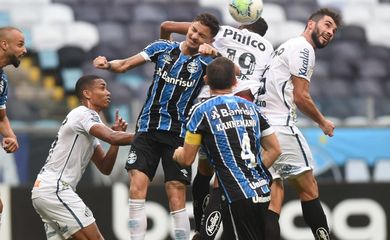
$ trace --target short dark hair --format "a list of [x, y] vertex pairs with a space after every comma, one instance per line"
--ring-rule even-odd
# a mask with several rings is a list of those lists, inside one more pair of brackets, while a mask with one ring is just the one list
[[251, 31], [260, 35], [260, 36], [264, 36], [268, 29], [268, 25], [264, 18], [260, 17], [257, 21], [251, 24], [249, 24], [241, 25], [240, 28], [241, 29], [245, 28]]
[[214, 37], [217, 35], [217, 34], [220, 28], [219, 22], [217, 18], [213, 15], [209, 13], [203, 13], [199, 15], [194, 19], [195, 23], [196, 21], [201, 23], [201, 24], [206, 26], [209, 28], [213, 38]]
[[218, 57], [209, 64], [206, 69], [206, 73], [209, 87], [213, 90], [221, 90], [231, 88], [235, 82], [234, 80], [235, 78], [235, 66], [233, 62], [227, 58], [223, 57]]
[[76, 83], [75, 87], [75, 91], [77, 96], [80, 101], [84, 99], [83, 91], [89, 88], [96, 79], [102, 79], [102, 77], [95, 75], [85, 75], [81, 77], [80, 77]]
[[340, 27], [342, 24], [342, 18], [340, 14], [335, 10], [334, 10], [327, 8], [322, 8], [313, 13], [312, 14], [308, 19], [308, 20], [312, 20], [317, 22], [325, 16], [327, 16], [331, 17], [334, 21], [337, 27]]

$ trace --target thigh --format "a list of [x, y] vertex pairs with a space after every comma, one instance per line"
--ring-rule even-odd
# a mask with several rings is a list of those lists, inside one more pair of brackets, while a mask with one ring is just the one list
[[153, 133], [145, 132], [137, 132], [129, 151], [128, 158], [126, 164], [126, 170], [130, 170], [135, 169], [140, 171], [144, 173], [148, 176], [150, 181], [152, 181], [155, 175], [161, 156], [161, 149], [159, 144], [154, 139]]
[[272, 173], [274, 179], [280, 178], [285, 179], [294, 176], [296, 176], [306, 171], [313, 169], [313, 159], [312, 154], [308, 145], [303, 135], [297, 127], [281, 126], [275, 126], [276, 134], [278, 138], [281, 148], [282, 153], [279, 157], [274, 163], [270, 169], [271, 175]]
[[185, 167], [180, 166], [177, 162], [173, 160], [173, 154], [176, 148], [183, 145], [183, 139], [176, 134], [172, 133], [159, 133], [160, 145], [161, 150], [162, 148], [162, 165], [164, 172], [165, 178], [165, 182], [172, 181], [178, 181], [183, 182], [188, 185], [191, 183], [191, 179], [192, 171], [191, 166]]
[[46, 228], [46, 234], [48, 237], [52, 235], [54, 230], [65, 239], [70, 238], [75, 233], [81, 229], [95, 222], [95, 218], [90, 210], [76, 193], [69, 189], [54, 193], [43, 194], [39, 197], [32, 199], [33, 205], [37, 213], [39, 214], [46, 226], [51, 226], [51, 228]]
[[254, 200], [253, 198], [249, 199], [241, 200], [231, 203], [229, 206], [231, 214], [232, 220], [238, 239], [255, 240], [264, 240], [265, 235], [265, 220], [266, 212], [268, 208], [269, 204], [269, 197], [265, 197], [265, 203], [258, 199], [264, 199], [262, 198], [258, 198]]

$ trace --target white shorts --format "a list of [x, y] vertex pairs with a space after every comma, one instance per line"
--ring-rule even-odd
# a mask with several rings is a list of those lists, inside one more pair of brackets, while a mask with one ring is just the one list
[[273, 125], [274, 130], [275, 128], [275, 133], [279, 141], [281, 149], [281, 153], [280, 157], [276, 160], [269, 170], [272, 175], [274, 179], [286, 179], [293, 176], [296, 176], [306, 171], [313, 169], [313, 158], [307, 142], [300, 130], [295, 126], [292, 127], [288, 126], [277, 126]]
[[95, 219], [91, 211], [77, 194], [71, 188], [58, 192], [58, 194], [54, 193], [42, 193], [37, 197], [31, 200], [36, 211], [40, 216], [45, 226], [46, 235], [48, 240], [61, 240], [70, 238], [75, 233], [81, 229], [95, 222]]

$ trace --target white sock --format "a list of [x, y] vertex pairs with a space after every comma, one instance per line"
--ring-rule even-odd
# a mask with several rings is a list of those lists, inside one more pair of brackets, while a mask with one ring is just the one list
[[128, 225], [130, 232], [130, 239], [133, 240], [143, 240], [145, 237], [146, 232], [147, 228], [147, 219], [145, 209], [145, 200], [137, 199], [129, 199], [129, 220]]
[[175, 240], [189, 240], [190, 234], [190, 223], [188, 215], [185, 208], [170, 213], [172, 217], [173, 231], [173, 235]]

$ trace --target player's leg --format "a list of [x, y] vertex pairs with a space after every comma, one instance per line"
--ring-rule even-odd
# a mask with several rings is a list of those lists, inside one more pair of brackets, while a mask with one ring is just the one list
[[95, 223], [95, 219], [92, 212], [90, 210], [76, 193], [72, 189], [68, 188], [54, 193], [40, 193], [39, 196], [32, 199], [33, 207], [40, 216], [45, 226], [47, 239], [53, 240], [62, 239], [91, 240], [100, 240], [104, 239]]
[[289, 179], [289, 181], [295, 189], [300, 197], [302, 209], [303, 216], [305, 221], [311, 229], [316, 239], [322, 239], [326, 240], [330, 239], [330, 235], [326, 217], [319, 199], [319, 195], [317, 183], [312, 170], [305, 172], [294, 178]]
[[162, 149], [162, 165], [165, 176], [165, 189], [167, 194], [172, 222], [172, 228], [175, 240], [188, 240], [190, 236], [190, 223], [188, 214], [185, 207], [186, 205], [186, 195], [187, 185], [190, 185], [191, 181], [191, 167], [182, 167], [172, 159], [175, 149], [183, 144], [184, 140], [175, 134], [167, 132], [168, 133], [163, 132], [158, 134], [158, 138], [161, 144], [159, 147]]
[[199, 156], [198, 161], [198, 166], [196, 175], [192, 184], [192, 188], [193, 208], [195, 224], [195, 231], [199, 232], [203, 213], [204, 210], [207, 205], [209, 197], [210, 181], [214, 173], [213, 169], [208, 162], [207, 156], [201, 148], [198, 155]]
[[280, 240], [281, 237], [280, 232], [279, 218], [280, 216], [282, 205], [284, 198], [284, 190], [283, 181], [279, 178], [275, 179], [274, 179], [273, 183], [271, 186], [271, 200], [266, 215], [265, 228], [265, 232], [266, 238], [264, 239], [271, 240]]
[[155, 174], [161, 155], [160, 148], [157, 146], [153, 135], [149, 133], [137, 133], [133, 141], [133, 143], [130, 149], [126, 165], [128, 172], [130, 186], [129, 191], [129, 221], [128, 225], [130, 232], [130, 238], [133, 240], [144, 240], [147, 229], [147, 218], [145, 208], [145, 201], [149, 184]]

